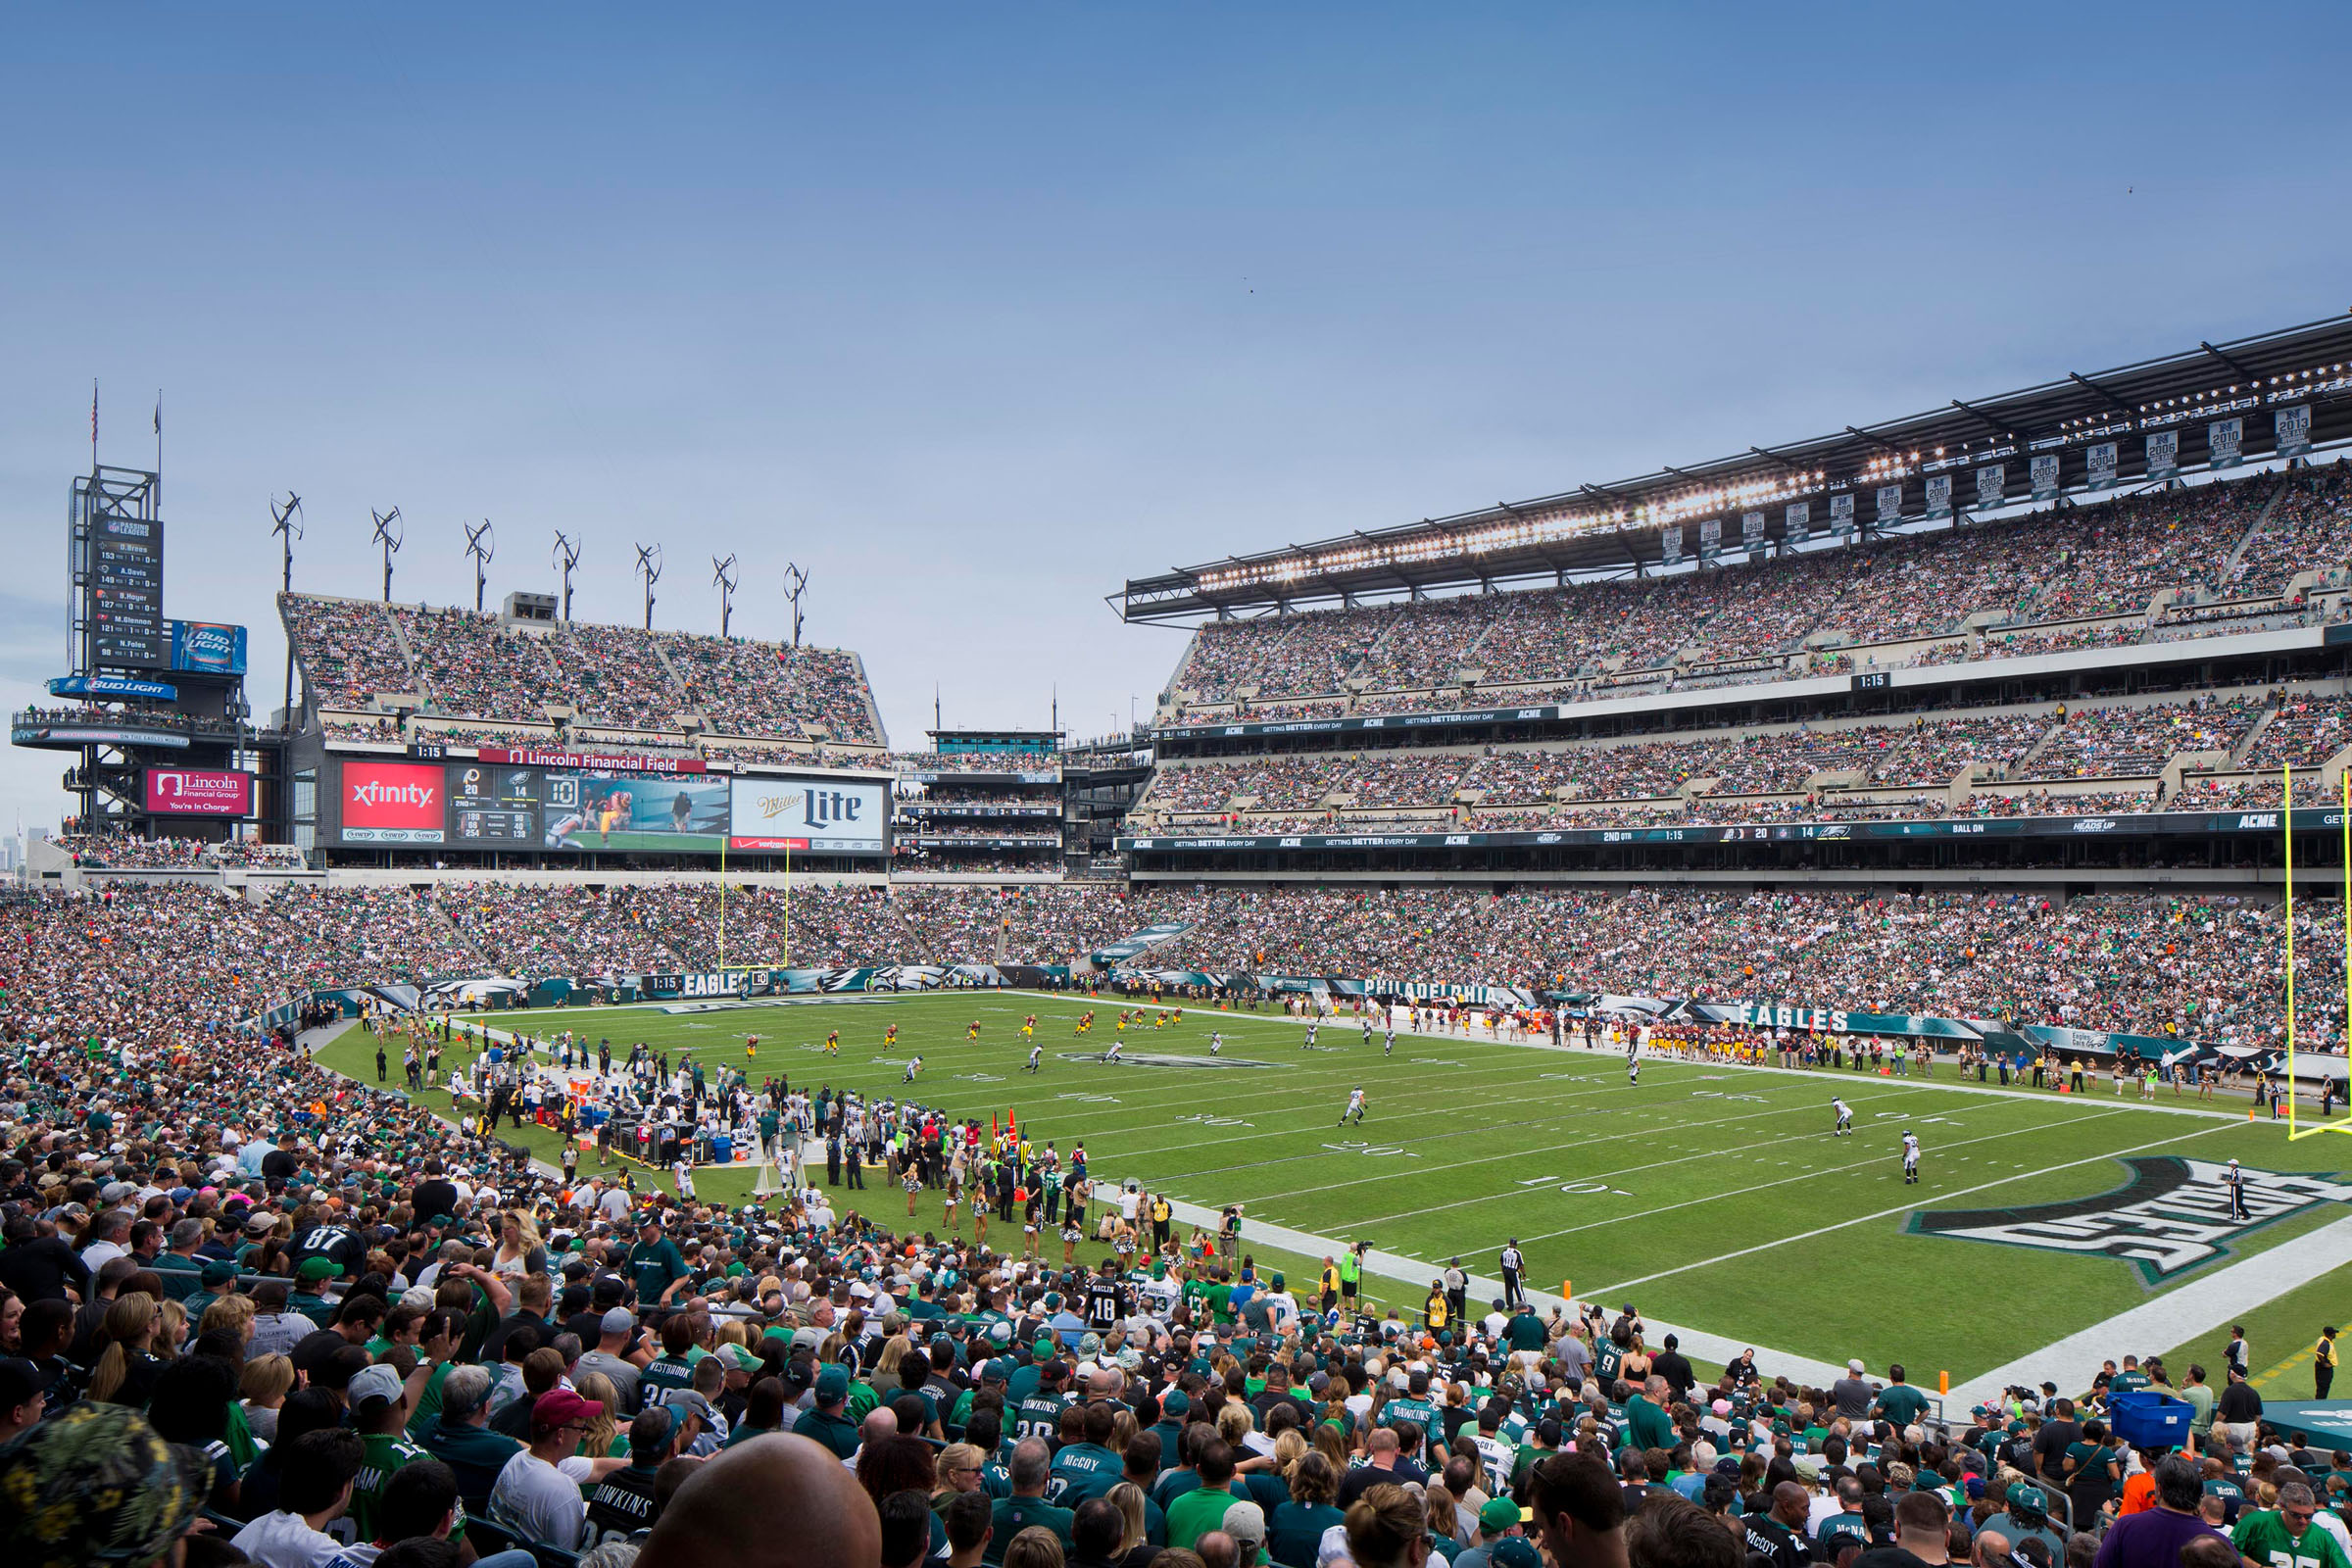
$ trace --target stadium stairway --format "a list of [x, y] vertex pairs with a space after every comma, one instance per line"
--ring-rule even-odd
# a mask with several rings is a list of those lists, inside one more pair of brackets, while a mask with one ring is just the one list
[[2212, 581], [2217, 591], [2230, 580], [2230, 574], [2249, 544], [2264, 532], [2271, 518], [2292, 487], [2282, 482], [2275, 485], [2268, 501], [2260, 510], [2252, 522], [2215, 570]]

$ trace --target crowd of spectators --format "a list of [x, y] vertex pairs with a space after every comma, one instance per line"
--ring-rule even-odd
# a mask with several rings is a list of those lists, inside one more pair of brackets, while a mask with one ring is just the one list
[[2275, 770], [2282, 766], [2305, 768], [2319, 766], [2352, 740], [2352, 697], [2287, 693], [2241, 760], [2245, 767]]
[[[1414, 1309], [1321, 1315], [1338, 1288], [1248, 1267], [1249, 1238], [1155, 1235], [1148, 1195], [1094, 1203], [1082, 1151], [1050, 1159], [908, 1101], [818, 1100], [829, 1176], [740, 1209], [532, 1164], [521, 1148], [318, 1066], [291, 1036], [231, 1027], [278, 990], [279, 932], [219, 929], [181, 888], [26, 901], [0, 962], [7, 1016], [1, 1107], [0, 1540], [24, 1563], [426, 1568], [648, 1564], [1058, 1567], [1393, 1568], [1469, 1559], [1496, 1568], [1739, 1568], [1752, 1545], [1768, 1564], [1971, 1561], [1983, 1568], [2160, 1567], [2216, 1500], [2194, 1466], [2103, 1445], [2100, 1400], [2146, 1377], [2133, 1359], [2076, 1405], [2049, 1388], [1966, 1417], [1935, 1407], [1896, 1368], [1809, 1388], [1743, 1357], [1710, 1384], [1626, 1308], [1487, 1310], [1441, 1272]], [[2234, 1009], [2243, 951], [2275, 936], [2260, 911], [2224, 901], [1760, 895], [1486, 896], [1418, 894], [1170, 894], [1205, 946], [1289, 950], [1311, 928], [1379, 953], [1420, 940], [1550, 967], [1563, 937], [1703, 994], [1798, 996], [1825, 981], [1892, 1012], [1904, 999], [2169, 1018]], [[921, 1192], [1047, 1169], [1071, 1209], [1057, 1262], [849, 1209], [868, 1168]], [[2238, 1370], [2199, 1435], [2243, 1501], [2238, 1545], [2302, 1536], [2326, 1563], [2336, 1549], [2309, 1521], [2328, 1461], [2257, 1446]], [[2067, 1475], [2070, 1433], [2118, 1475]], [[990, 913], [1064, 903], [1060, 890], [1002, 897]], [[802, 1107], [722, 1076], [719, 1097]], [[2186, 1565], [2235, 1568], [2226, 1542]]]
[[2214, 576], [2272, 497], [2276, 477], [2263, 474], [2250, 479], [2180, 490], [2145, 492], [2068, 512], [2055, 548], [2034, 565], [2033, 599], [2013, 619], [2055, 620], [2140, 613], [2160, 591], [2186, 588]]
[[549, 705], [567, 705], [572, 701], [567, 680], [550, 651], [555, 632], [510, 628], [499, 615], [456, 608], [393, 606], [390, 611], [420, 675], [422, 712], [508, 721], [545, 721]]
[[2130, 776], [2158, 773], [2173, 756], [2185, 753], [2230, 753], [2262, 713], [2262, 705], [2252, 700], [2201, 697], [2188, 702], [2060, 710], [2056, 727], [2031, 764], [2033, 773], [2045, 777]]
[[2339, 462], [2321, 474], [2289, 476], [2271, 514], [2225, 573], [2216, 572], [2213, 589], [2228, 599], [2270, 598], [2285, 593], [2294, 575], [2308, 569], [2340, 569], [2352, 561], [2352, 477]]
[[378, 693], [413, 694], [417, 683], [384, 606], [373, 601], [280, 594], [278, 601], [281, 615], [309, 689], [317, 695], [319, 707], [364, 710], [374, 708]]
[[[531, 723], [546, 722], [548, 706], [571, 708], [576, 723], [639, 734], [637, 740], [681, 749], [694, 744], [678, 728], [682, 712], [699, 711], [713, 734], [872, 746], [881, 743], [869, 690], [854, 654], [581, 621], [522, 629], [492, 613], [281, 594], [281, 613], [309, 688], [322, 709], [368, 711], [379, 693], [419, 694], [426, 714]], [[374, 722], [338, 717], [331, 733], [351, 740], [398, 739]]]
[[[1846, 647], [1950, 635], [1984, 611], [2005, 627], [2104, 616], [2134, 616], [2132, 625], [2064, 631], [1995, 630], [1978, 650], [1968, 638], [1923, 650], [1911, 662], [1934, 664], [2136, 641], [2147, 634], [2143, 614], [2159, 591], [2214, 591], [2233, 551], [2283, 481], [2286, 496], [2229, 574], [2231, 597], [2278, 593], [2298, 569], [2345, 570], [2352, 488], [2332, 469], [2327, 477], [2251, 479], [2118, 498], [2097, 505], [1646, 577], [1210, 623], [1198, 632], [1172, 688], [1201, 706], [1293, 699], [1327, 700], [1331, 711], [1391, 712], [1454, 706], [1450, 685], [1472, 670], [1481, 686], [1548, 683], [1556, 700], [1574, 699], [1687, 659], [1697, 667], [1735, 665], [1721, 679], [1769, 677], [1809, 639]], [[1822, 652], [1827, 668], [1849, 655]]]
[[759, 738], [821, 738], [839, 744], [860, 746], [880, 744], [880, 736], [861, 663], [853, 654], [839, 650], [664, 632], [655, 635], [685, 687], [689, 702], [714, 733]]
[[125, 832], [69, 833], [54, 836], [53, 841], [70, 852], [74, 866], [87, 869], [129, 870], [299, 867], [305, 863], [304, 853], [292, 846], [240, 839], [213, 840], [168, 836], [143, 836]]
[[[1152, 954], [1153, 964], [1205, 970], [1409, 977], [1727, 1000], [1845, 998], [1849, 1008], [2078, 1026], [2262, 1045], [2283, 1033], [2283, 1007], [2273, 956], [2283, 954], [2278, 906], [2230, 898], [2113, 895], [2055, 904], [2039, 896], [1940, 893], [1915, 897], [1793, 891], [1741, 895], [1701, 888], [1642, 888], [1624, 893], [1523, 890], [1253, 888], [1237, 892], [1181, 937]], [[2328, 950], [2313, 963], [2297, 942], [2298, 1005], [2324, 1017], [2342, 1004], [2342, 974], [2328, 975]], [[2297, 903], [2297, 929], [2324, 934], [2341, 906], [2320, 899]]]
[[578, 722], [674, 733], [686, 702], [662, 659], [658, 638], [640, 627], [570, 621], [547, 645], [559, 668]]
[[901, 773], [931, 772], [967, 772], [986, 773], [1059, 772], [1059, 758], [1053, 754], [994, 752], [896, 753], [889, 761]]

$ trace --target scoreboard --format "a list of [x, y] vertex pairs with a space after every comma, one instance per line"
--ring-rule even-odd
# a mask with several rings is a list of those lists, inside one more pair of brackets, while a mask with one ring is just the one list
[[96, 518], [91, 526], [88, 615], [92, 633], [92, 662], [102, 667], [153, 668], [167, 665], [169, 649], [162, 612], [163, 573], [163, 525], [160, 520], [109, 515]]
[[536, 768], [481, 763], [452, 764], [448, 770], [448, 807], [451, 828], [449, 842], [492, 848], [536, 845], [540, 839], [539, 814], [543, 774]]
[[447, 743], [425, 741], [399, 757], [331, 757], [321, 805], [319, 838], [328, 845], [446, 845], [483, 852], [695, 856], [739, 852], [878, 856], [887, 854], [887, 783], [870, 777], [759, 775], [733, 779], [668, 759], [555, 753], [501, 753], [472, 760], [447, 756]]

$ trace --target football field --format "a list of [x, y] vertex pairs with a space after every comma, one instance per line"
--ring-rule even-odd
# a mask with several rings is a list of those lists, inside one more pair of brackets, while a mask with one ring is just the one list
[[[1963, 1383], [2274, 1248], [2285, 1248], [2351, 1213], [2337, 1137], [2288, 1143], [2283, 1126], [2247, 1120], [2245, 1101], [2062, 1095], [1959, 1083], [1948, 1063], [1928, 1081], [1843, 1071], [1787, 1072], [1647, 1057], [1635, 1084], [1619, 1054], [1399, 1034], [1393, 1058], [1346, 1018], [1326, 1021], [1312, 1050], [1299, 1023], [1280, 1015], [1187, 1010], [1180, 1025], [1129, 1027], [1123, 1063], [1102, 1061], [1120, 1006], [1106, 999], [1087, 1039], [1072, 1035], [1084, 1000], [1015, 992], [701, 1003], [495, 1013], [492, 1026], [611, 1039], [617, 1058], [636, 1041], [717, 1065], [746, 1066], [745, 1036], [761, 1036], [750, 1074], [894, 1096], [911, 1054], [925, 1061], [914, 1096], [956, 1115], [1017, 1116], [1031, 1138], [1086, 1146], [1094, 1171], [1207, 1207], [1242, 1201], [1249, 1225], [1302, 1232], [1308, 1245], [1251, 1248], [1297, 1270], [1329, 1244], [1363, 1241], [1403, 1262], [1368, 1288], [1411, 1311], [1448, 1256], [1492, 1276], [1497, 1250], [1516, 1237], [1535, 1288], [1639, 1306], [1649, 1318], [1825, 1362], [1905, 1360], [1915, 1381]], [[353, 1029], [325, 1048], [323, 1062], [372, 1082], [374, 1040]], [[2252, 1172], [2248, 1220], [2230, 1221], [2214, 1177], [2234, 1156]], [[749, 1193], [749, 1168], [697, 1177], [706, 1200]], [[1906, 1128], [1925, 1148], [1919, 1184], [1904, 1184], [1898, 1151]], [[904, 1194], [880, 1189], [860, 1206], [906, 1225]], [[1020, 1019], [1036, 1012], [1043, 1069], [1028, 1073]], [[2167, 1350], [2206, 1323], [2106, 1352]], [[1335, 1125], [1354, 1086], [1368, 1097], [1362, 1126]], [[1833, 1137], [1832, 1095], [1854, 1108], [1852, 1135]], [[939, 1198], [924, 1194], [913, 1224], [939, 1227]], [[822, 1053], [830, 1029], [844, 1039], [837, 1061]]]

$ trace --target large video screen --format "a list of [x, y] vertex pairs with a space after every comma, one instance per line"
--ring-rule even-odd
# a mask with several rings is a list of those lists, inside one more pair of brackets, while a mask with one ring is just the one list
[[549, 771], [539, 777], [542, 847], [550, 850], [716, 854], [722, 847], [728, 824], [728, 781], [705, 775], [644, 777], [574, 771]]
[[243, 771], [186, 768], [148, 768], [144, 774], [143, 800], [146, 812], [162, 815], [250, 816], [253, 805], [253, 775]]
[[736, 780], [727, 830], [729, 847], [735, 851], [850, 854], [883, 854], [887, 781], [858, 782], [816, 777], [749, 777]]
[[450, 764], [447, 771], [449, 843], [475, 848], [538, 848], [542, 838], [540, 773], [536, 768], [480, 763]]
[[345, 760], [340, 765], [338, 823], [341, 841], [348, 844], [442, 844], [445, 840], [445, 794], [443, 769], [439, 764]]
[[353, 757], [335, 760], [340, 771], [337, 842], [350, 845], [443, 844], [474, 850], [707, 855], [734, 852], [878, 856], [885, 853], [888, 782], [800, 776], [728, 778], [701, 773], [650, 774], [618, 768], [556, 767], [506, 761], [383, 761]]

